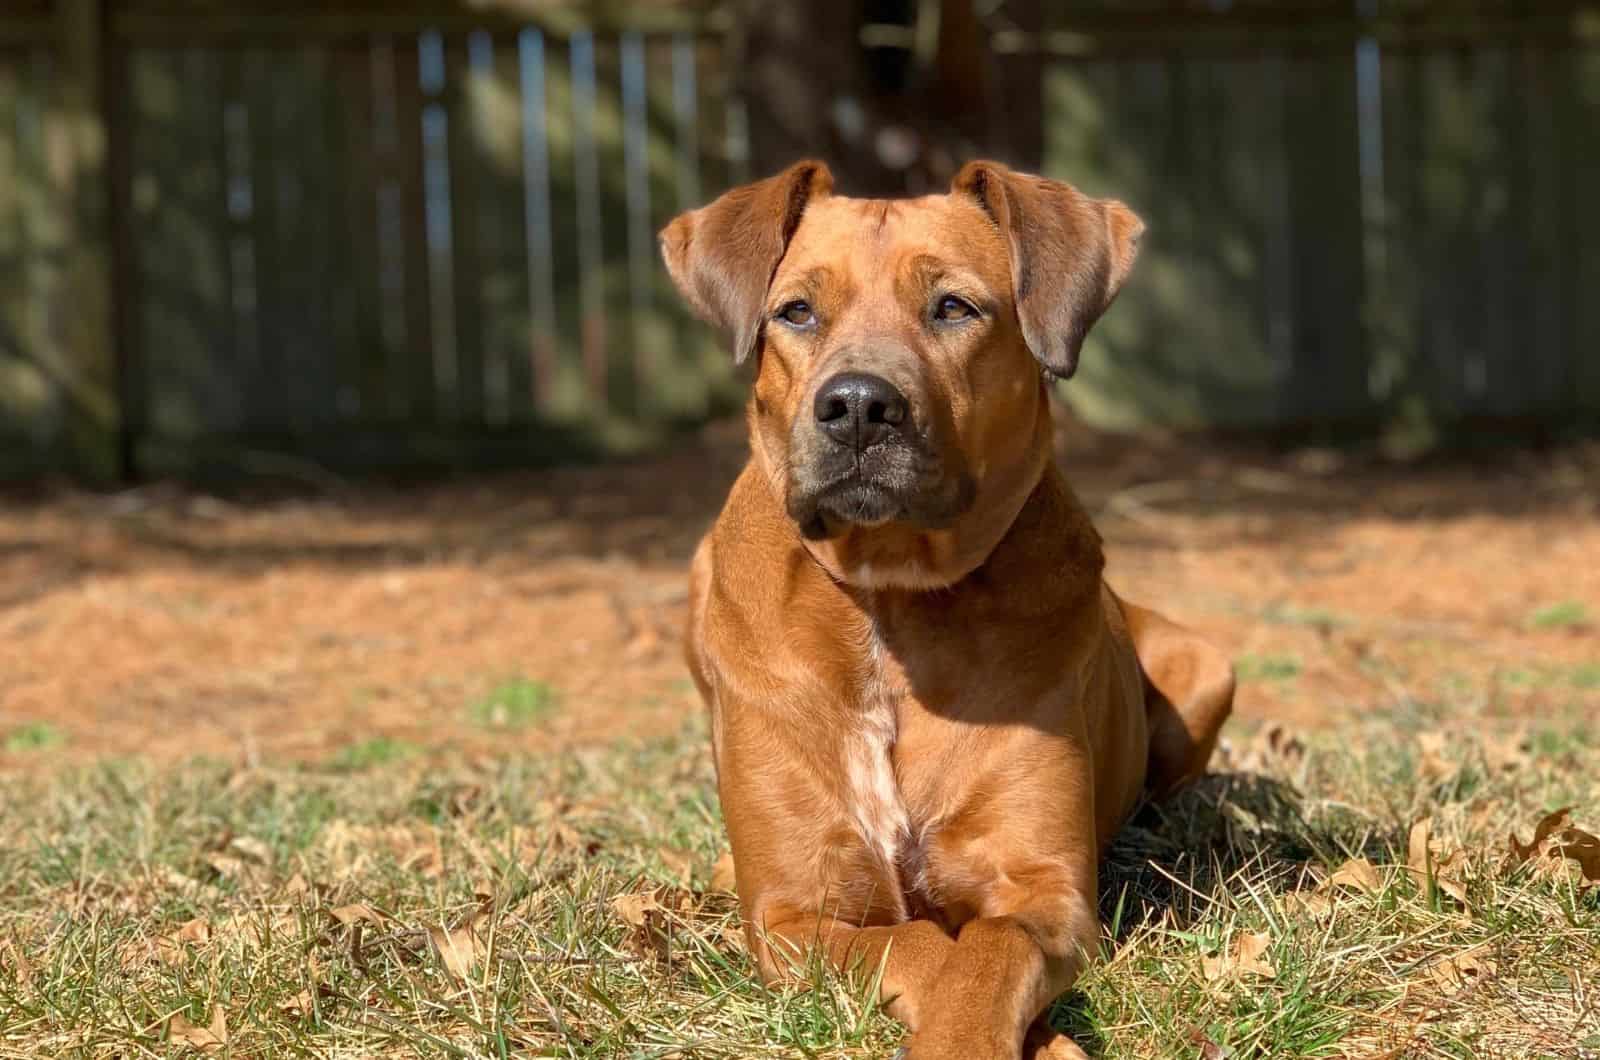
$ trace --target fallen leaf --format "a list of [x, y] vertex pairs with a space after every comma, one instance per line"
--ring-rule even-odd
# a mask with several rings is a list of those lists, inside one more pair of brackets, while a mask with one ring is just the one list
[[1537, 823], [1532, 842], [1525, 845], [1519, 842], [1515, 833], [1511, 833], [1508, 838], [1513, 853], [1519, 861], [1524, 861], [1536, 855], [1547, 838], [1565, 824], [1572, 810], [1570, 806], [1548, 814]]
[[628, 943], [636, 952], [666, 960], [670, 960], [670, 941], [668, 932], [667, 911], [654, 894], [628, 893], [613, 898], [610, 904], [615, 914], [629, 926]]
[[710, 882], [710, 890], [733, 893], [736, 889], [736, 881], [734, 861], [730, 852], [725, 851], [717, 860], [712, 870]]
[[1435, 985], [1444, 990], [1454, 992], [1488, 979], [1496, 973], [1497, 967], [1493, 960], [1479, 956], [1481, 948], [1464, 951], [1459, 954], [1443, 957], [1426, 966], [1424, 970]]
[[178, 941], [202, 945], [210, 941], [211, 935], [211, 929], [209, 924], [204, 918], [194, 918], [184, 923], [173, 936]]
[[1464, 859], [1463, 851], [1457, 850], [1443, 856], [1438, 853], [1437, 845], [1431, 838], [1432, 818], [1424, 817], [1413, 824], [1409, 837], [1407, 869], [1419, 888], [1426, 894], [1430, 882], [1442, 892], [1464, 904], [1467, 900], [1464, 882], [1459, 876], [1459, 868]]
[[1246, 933], [1235, 936], [1234, 943], [1231, 951], [1215, 957], [1202, 957], [1202, 970], [1208, 982], [1247, 975], [1270, 979], [1276, 976], [1276, 968], [1262, 956], [1270, 945], [1270, 937], [1264, 933]]
[[614, 912], [633, 928], [644, 928], [647, 924], [650, 913], [662, 910], [660, 904], [652, 894], [628, 893], [613, 898], [610, 903]]
[[658, 847], [658, 855], [677, 883], [684, 887], [689, 887], [692, 882], [693, 859], [689, 853], [670, 847]]
[[385, 918], [370, 906], [359, 903], [355, 903], [334, 908], [329, 910], [330, 915], [342, 925], [351, 925], [363, 921], [381, 925], [385, 922]]
[[210, 942], [212, 935], [210, 923], [199, 917], [186, 922], [175, 931], [153, 938], [141, 937], [128, 940], [119, 947], [119, 964], [123, 970], [132, 970], [153, 961], [169, 967], [180, 967], [189, 960], [189, 946], [203, 946]]
[[1326, 886], [1331, 887], [1350, 887], [1368, 894], [1377, 894], [1382, 888], [1382, 881], [1375, 866], [1364, 856], [1347, 861], [1337, 869], [1328, 880]]
[[450, 930], [440, 927], [430, 928], [428, 932], [430, 941], [445, 968], [454, 978], [466, 980], [481, 956], [482, 945], [475, 932], [473, 922]]
[[1578, 862], [1585, 879], [1591, 883], [1600, 883], [1600, 838], [1576, 828], [1568, 828], [1557, 834], [1553, 849], [1558, 850], [1561, 855]]
[[1442, 780], [1454, 775], [1460, 766], [1445, 756], [1446, 739], [1442, 733], [1430, 731], [1418, 734], [1417, 741], [1421, 752], [1418, 764], [1418, 772], [1424, 780], [1432, 782]]
[[213, 1004], [209, 1022], [206, 1026], [198, 1026], [191, 1023], [181, 1012], [173, 1014], [168, 1021], [168, 1041], [187, 1044], [208, 1053], [221, 1049], [229, 1041], [223, 1009], [219, 1004]]
[[1227, 1060], [1231, 1055], [1230, 1051], [1214, 1041], [1199, 1026], [1192, 1026], [1188, 1035], [1190, 1044], [1198, 1046], [1200, 1060]]
[[1236, 937], [1234, 956], [1235, 961], [1241, 972], [1266, 978], [1274, 978], [1277, 969], [1262, 957], [1270, 945], [1270, 937], [1264, 933], [1251, 933]]
[[261, 865], [270, 865], [273, 859], [270, 846], [260, 839], [246, 836], [232, 838], [228, 848]]
[[470, 914], [450, 927], [438, 926], [428, 928], [428, 937], [432, 947], [450, 975], [464, 981], [485, 954], [486, 947], [477, 934], [478, 925], [491, 913], [495, 905], [493, 895], [478, 894], [478, 904]]
[[310, 989], [305, 989], [279, 1005], [279, 1010], [283, 1015], [293, 1018], [309, 1018], [315, 1011], [315, 997]]
[[1297, 910], [1316, 919], [1325, 919], [1333, 914], [1335, 907], [1333, 900], [1324, 894], [1312, 892], [1308, 893], [1291, 893], [1285, 896], [1285, 904], [1292, 910]]
[[1525, 746], [1526, 742], [1525, 734], [1518, 732], [1501, 738], [1482, 741], [1481, 748], [1486, 767], [1492, 773], [1523, 768], [1529, 764], [1531, 756]]
[[7, 939], [0, 946], [0, 966], [9, 964], [18, 983], [25, 988], [30, 987], [36, 969], [14, 939]]

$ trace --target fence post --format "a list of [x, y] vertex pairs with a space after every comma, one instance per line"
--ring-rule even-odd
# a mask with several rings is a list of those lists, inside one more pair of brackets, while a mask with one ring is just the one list
[[63, 259], [49, 335], [67, 406], [67, 455], [72, 470], [86, 480], [104, 483], [116, 480], [122, 473], [120, 446], [120, 409], [114, 335], [108, 187], [108, 126], [103, 109], [102, 78], [106, 28], [102, 0], [58, 0], [56, 5], [57, 61], [46, 127], [48, 170], [62, 215]]

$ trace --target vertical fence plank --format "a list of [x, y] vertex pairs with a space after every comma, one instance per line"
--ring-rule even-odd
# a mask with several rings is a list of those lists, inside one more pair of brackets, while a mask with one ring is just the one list
[[471, 52], [472, 80], [470, 98], [475, 132], [476, 170], [480, 179], [478, 232], [481, 261], [479, 307], [483, 316], [485, 372], [485, 416], [491, 427], [528, 423], [532, 414], [531, 330], [530, 289], [525, 241], [523, 110], [517, 37], [510, 35], [476, 35]]
[[295, 48], [276, 65], [276, 93], [270, 111], [272, 225], [259, 238], [277, 243], [276, 259], [285, 264], [285, 273], [272, 284], [280, 303], [273, 309], [284, 346], [277, 358], [294, 377], [287, 387], [298, 407], [289, 420], [289, 429], [302, 433], [336, 427], [370, 414], [382, 401], [367, 377], [363, 336], [372, 298], [374, 260], [364, 228], [372, 223], [371, 201], [347, 204], [343, 193], [351, 157], [372, 128], [369, 120], [355, 137], [343, 135], [342, 108], [359, 105], [361, 84], [346, 84], [346, 72], [325, 46]]
[[598, 410], [588, 373], [593, 333], [587, 326], [586, 295], [593, 285], [584, 267], [590, 253], [584, 249], [584, 235], [590, 222], [581, 219], [585, 211], [580, 201], [579, 124], [573, 119], [579, 105], [571, 43], [551, 36], [545, 39], [546, 132], [551, 189], [551, 251], [556, 300], [554, 320], [557, 339], [554, 379], [547, 406], [551, 420], [570, 424]]
[[577, 240], [583, 372], [588, 399], [594, 415], [608, 408], [609, 362], [607, 343], [601, 190], [597, 138], [597, 51], [594, 35], [586, 31], [573, 34], [570, 45], [574, 186], [577, 215]]
[[552, 186], [547, 113], [547, 56], [543, 35], [536, 29], [524, 29], [518, 36], [518, 55], [520, 70], [524, 239], [526, 244], [530, 323], [527, 356], [531, 366], [532, 410], [544, 416], [554, 411], [558, 350], [557, 304], [552, 243], [553, 223], [551, 205]]
[[1289, 401], [1282, 407], [1286, 420], [1319, 422], [1361, 419], [1368, 405], [1368, 353], [1362, 318], [1364, 261], [1359, 160], [1358, 100], [1353, 53], [1344, 47], [1332, 52], [1318, 46], [1289, 54], [1284, 151], [1289, 163], [1290, 216], [1282, 220], [1295, 251], [1292, 274], [1293, 342]]
[[41, 131], [44, 100], [35, 93], [29, 52], [23, 49], [0, 50], [0, 473], [22, 473], [59, 459], [59, 436], [62, 425], [59, 388], [39, 356], [38, 322], [42, 317], [35, 279], [39, 254], [30, 237], [30, 218], [46, 207], [40, 200], [47, 188]]
[[1559, 127], [1569, 102], [1564, 91], [1570, 75], [1571, 47], [1524, 41], [1516, 54], [1513, 90], [1505, 101], [1510, 120], [1523, 124], [1521, 156], [1510, 160], [1518, 168], [1520, 193], [1514, 197], [1522, 212], [1524, 266], [1523, 285], [1526, 338], [1502, 353], [1503, 372], [1515, 371], [1515, 346], [1524, 345], [1532, 358], [1526, 374], [1525, 399], [1516, 414], [1537, 416], [1560, 415], [1567, 361], [1575, 356], [1567, 331], [1567, 305], [1570, 293], [1566, 283], [1563, 241], [1572, 209], [1571, 190], [1562, 177], [1572, 166], [1572, 155]]
[[1588, 422], [1600, 411], [1600, 298], [1594, 295], [1600, 288], [1600, 241], [1600, 198], [1592, 190], [1600, 185], [1600, 138], [1591, 134], [1600, 126], [1600, 48], [1588, 43], [1576, 49], [1571, 62], [1572, 74], [1562, 89], [1572, 104], [1562, 136], [1571, 154], [1569, 179], [1576, 194], [1572, 195], [1573, 216], [1565, 225], [1565, 238], [1571, 261], [1569, 313], [1571, 342], [1566, 352], [1573, 386], [1563, 398], [1570, 413]]
[[222, 157], [221, 78], [215, 54], [196, 49], [146, 50], [136, 53], [132, 63], [135, 237], [140, 278], [143, 362], [148, 372], [150, 447], [155, 471], [182, 458], [178, 448], [187, 439], [237, 430], [237, 390], [228, 368], [232, 353]]
[[[237, 101], [232, 104], [236, 143], [230, 144], [229, 210], [248, 253], [249, 283], [245, 298], [251, 303], [243, 313], [238, 307], [240, 345], [248, 352], [241, 373], [246, 389], [245, 427], [253, 433], [281, 432], [295, 413], [290, 393], [298, 367], [286, 357], [302, 306], [292, 307], [282, 290], [291, 261], [296, 271], [307, 268], [308, 247], [283, 248], [277, 230], [281, 217], [295, 207], [279, 201], [303, 175], [303, 171], [280, 173], [274, 131], [282, 110], [290, 106], [281, 94], [291, 88], [279, 82], [277, 57], [257, 47], [232, 58], [240, 67]], [[236, 285], [236, 304], [241, 295]]]
[[[468, 38], [452, 33], [443, 46], [444, 83], [439, 104], [445, 121], [445, 148], [446, 182], [440, 198], [449, 219], [449, 280], [452, 303], [448, 310], [453, 320], [455, 423], [463, 429], [485, 425], [486, 361], [484, 346], [483, 285], [479, 199], [488, 174], [478, 145], [485, 133], [471, 104], [470, 94], [475, 73], [469, 65]], [[480, 41], [487, 36], [474, 34]]]
[[661, 403], [657, 400], [659, 367], [652, 321], [654, 245], [650, 209], [650, 131], [647, 104], [647, 71], [644, 38], [637, 32], [627, 32], [621, 37], [619, 53], [626, 218], [627, 305], [630, 327], [627, 338], [631, 351], [631, 380], [634, 393], [632, 407], [642, 418], [658, 414]]
[[435, 386], [428, 234], [423, 151], [423, 108], [418, 38], [408, 35], [392, 39], [392, 68], [379, 74], [393, 77], [392, 84], [394, 142], [386, 161], [393, 191], [392, 235], [385, 249], [395, 252], [402, 262], [403, 294], [400, 305], [405, 347], [405, 374], [410, 384], [409, 418], [418, 426], [439, 423], [439, 403]]
[[461, 406], [459, 364], [454, 293], [454, 227], [451, 209], [452, 178], [449, 148], [450, 113], [444, 98], [448, 75], [443, 36], [436, 30], [425, 31], [418, 37], [416, 72], [420, 93], [420, 146], [423, 178], [424, 240], [423, 248], [429, 296], [431, 377], [440, 427], [458, 422]]
[[50, 168], [63, 239], [58, 249], [60, 269], [53, 292], [49, 336], [58, 380], [65, 402], [68, 453], [76, 469], [87, 478], [109, 482], [121, 473], [120, 418], [114, 311], [111, 234], [109, 215], [107, 148], [109, 138], [102, 87], [107, 30], [100, 0], [55, 0], [57, 36], [50, 90], [47, 136]]

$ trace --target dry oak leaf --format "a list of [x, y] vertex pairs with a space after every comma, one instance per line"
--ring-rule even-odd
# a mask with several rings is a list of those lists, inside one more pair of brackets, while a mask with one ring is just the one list
[[476, 933], [476, 927], [493, 907], [493, 898], [484, 898], [476, 909], [464, 920], [452, 928], [432, 927], [428, 928], [428, 938], [446, 970], [456, 979], [465, 980], [484, 954], [485, 946]]
[[1284, 895], [1284, 905], [1292, 912], [1298, 911], [1318, 920], [1330, 917], [1334, 912], [1335, 904], [1329, 896], [1318, 892], [1302, 893], [1291, 893]]
[[228, 1035], [224, 1013], [220, 1004], [213, 1004], [208, 1025], [198, 1026], [190, 1022], [181, 1012], [173, 1014], [167, 1021], [168, 1041], [186, 1044], [208, 1053], [216, 1051], [227, 1045]]
[[148, 938], [137, 938], [124, 943], [120, 949], [119, 963], [123, 970], [129, 970], [140, 966], [152, 960], [169, 967], [182, 966], [188, 959], [187, 945], [203, 946], [211, 940], [212, 934], [210, 924], [200, 917], [186, 922], [175, 931], [160, 936], [152, 940]]
[[15, 939], [9, 939], [0, 944], [0, 967], [10, 966], [13, 970], [16, 979], [23, 988], [30, 987], [36, 969]]
[[1534, 857], [1566, 858], [1576, 862], [1587, 884], [1600, 883], [1600, 837], [1567, 824], [1572, 807], [1568, 807], [1546, 815], [1536, 826], [1533, 843], [1521, 844], [1514, 833], [1509, 838], [1513, 860], [1520, 863]]
[[380, 925], [385, 922], [384, 916], [368, 905], [361, 903], [354, 903], [330, 909], [329, 914], [342, 925], [350, 925], [365, 921]]
[[1418, 765], [1419, 774], [1425, 781], [1439, 781], [1454, 775], [1460, 766], [1445, 756], [1445, 736], [1441, 733], [1430, 731], [1417, 734], [1417, 742], [1421, 752]]
[[1270, 937], [1264, 933], [1246, 933], [1235, 936], [1232, 950], [1216, 957], [1202, 957], [1202, 970], [1208, 982], [1247, 975], [1270, 979], [1276, 976], [1276, 968], [1262, 956], [1270, 945]]
[[610, 901], [611, 909], [629, 926], [628, 945], [637, 952], [667, 960], [669, 956], [669, 941], [667, 929], [667, 911], [653, 893], [630, 893], [617, 896]]
[[458, 980], [466, 980], [478, 962], [483, 947], [474, 930], [474, 924], [470, 923], [451, 930], [436, 926], [428, 929], [428, 937], [447, 972]]
[[1427, 965], [1424, 970], [1435, 985], [1442, 990], [1454, 992], [1476, 984], [1490, 978], [1496, 973], [1497, 965], [1492, 959], [1478, 956], [1484, 947], [1474, 947], [1459, 954], [1443, 957]]
[[692, 855], [687, 852], [670, 847], [664, 846], [658, 848], [658, 855], [676, 883], [684, 887], [688, 887], [692, 884], [693, 864]]
[[1442, 891], [1463, 904], [1467, 901], [1464, 883], [1458, 876], [1462, 852], [1457, 850], [1443, 857], [1438, 856], [1431, 838], [1432, 818], [1424, 817], [1414, 823], [1409, 833], [1407, 869], [1420, 889], [1425, 893], [1430, 880]]
[[1508, 836], [1510, 847], [1519, 862], [1524, 861], [1537, 855], [1546, 839], [1565, 824], [1573, 807], [1569, 806], [1549, 813], [1537, 823], [1532, 843], [1522, 845], [1514, 832]]
[[1350, 887], [1368, 894], [1377, 894], [1382, 888], [1382, 880], [1375, 866], [1366, 857], [1358, 857], [1345, 862], [1327, 879], [1325, 887]]

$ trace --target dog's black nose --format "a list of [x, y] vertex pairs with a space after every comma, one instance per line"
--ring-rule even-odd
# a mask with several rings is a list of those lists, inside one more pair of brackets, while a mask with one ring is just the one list
[[820, 429], [836, 442], [862, 450], [902, 428], [909, 416], [909, 403], [903, 394], [889, 381], [879, 376], [860, 372], [842, 372], [828, 379], [817, 392], [814, 403], [814, 414]]

